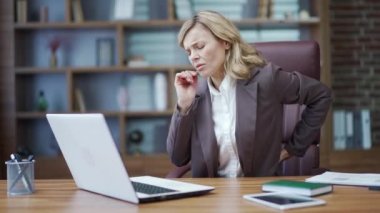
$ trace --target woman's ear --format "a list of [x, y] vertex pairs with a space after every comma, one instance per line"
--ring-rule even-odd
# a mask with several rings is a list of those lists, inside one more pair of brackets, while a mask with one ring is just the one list
[[223, 41], [223, 44], [226, 50], [229, 50], [231, 48], [231, 44], [229, 42], [225, 41]]

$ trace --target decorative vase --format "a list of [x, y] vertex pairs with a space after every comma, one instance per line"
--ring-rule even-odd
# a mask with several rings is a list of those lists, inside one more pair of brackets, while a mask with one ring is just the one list
[[55, 68], [57, 67], [57, 62], [58, 64], [57, 59], [56, 52], [52, 52], [50, 58], [50, 67]]
[[143, 154], [143, 152], [141, 146], [142, 141], [143, 143], [144, 136], [143, 132], [141, 130], [137, 129], [136, 129], [132, 131], [128, 134], [128, 140], [129, 144], [128, 149], [129, 153], [132, 154], [138, 155]]
[[41, 91], [43, 90], [39, 91], [39, 96], [37, 102], [37, 107], [38, 111], [44, 112], [47, 111], [48, 107], [48, 103], [46, 99], [43, 91]]
[[167, 99], [168, 99], [167, 94], [167, 83], [166, 76], [162, 73], [157, 73], [154, 77], [154, 92], [155, 92], [154, 96], [155, 100], [154, 99], [155, 105], [155, 109], [159, 111], [163, 111], [167, 109], [167, 104], [168, 106]]

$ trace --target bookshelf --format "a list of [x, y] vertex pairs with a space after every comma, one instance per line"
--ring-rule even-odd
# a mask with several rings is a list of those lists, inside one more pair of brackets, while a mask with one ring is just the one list
[[[13, 71], [15, 80], [16, 122], [17, 139], [14, 143], [19, 151], [32, 151], [36, 156], [36, 178], [57, 178], [70, 177], [69, 172], [45, 118], [45, 113], [80, 113], [75, 90], [80, 89], [88, 113], [100, 112], [104, 114], [118, 148], [131, 175], [151, 175], [164, 176], [172, 166], [165, 151], [166, 135], [176, 99], [173, 84], [175, 73], [185, 69], [190, 69], [185, 53], [176, 45], [176, 34], [184, 21], [176, 18], [176, 0], [144, 0], [134, 1], [135, 13], [131, 19], [122, 20], [113, 18], [113, 6], [116, 1], [88, 0], [75, 0], [75, 4], [80, 3], [83, 19], [74, 17], [72, 0], [58, 0], [53, 2], [48, 0], [28, 0], [27, 5], [27, 21], [17, 21], [16, 13], [13, 26], [14, 34], [15, 67]], [[288, 39], [312, 39], [320, 41], [323, 29], [318, 13], [321, 2], [312, 0], [301, 0], [296, 3], [308, 9], [310, 17], [306, 19], [293, 18], [289, 19], [265, 17], [258, 17], [253, 13], [244, 12], [243, 17], [232, 20], [253, 42], [264, 41], [273, 29], [279, 32], [293, 30]], [[96, 55], [96, 41], [100, 38], [112, 39], [114, 43], [113, 56], [109, 66], [97, 66]], [[157, 110], [153, 98], [154, 90], [152, 86], [157, 73], [165, 75], [166, 81], [166, 109]], [[126, 111], [120, 109], [117, 102], [117, 93], [123, 78], [127, 91], [134, 91], [139, 94], [128, 94], [128, 106]], [[61, 42], [57, 52], [57, 66], [53, 67], [49, 65], [50, 50], [47, 45], [52, 38], [58, 38]], [[37, 95], [43, 89], [50, 106], [46, 112], [37, 112], [35, 103]], [[130, 144], [129, 135], [136, 130], [143, 132], [144, 138], [138, 152], [131, 151], [136, 144]], [[134, 67], [128, 66], [128, 59], [142, 56], [148, 65]], [[48, 19], [41, 22], [38, 15], [41, 8], [48, 9]], [[253, 7], [259, 0], [242, 0], [238, 1]], [[210, 9], [215, 2], [208, 0]], [[16, 11], [18, 0], [14, 0], [14, 7]], [[321, 53], [325, 55], [323, 44]], [[190, 1], [194, 4], [200, 1]], [[275, 40], [282, 39], [270, 37]]]

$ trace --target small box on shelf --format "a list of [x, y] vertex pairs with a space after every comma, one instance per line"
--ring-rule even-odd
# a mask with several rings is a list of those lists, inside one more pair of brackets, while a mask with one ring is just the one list
[[144, 56], [136, 55], [137, 56], [132, 56], [127, 59], [127, 66], [132, 67], [145, 67], [149, 66], [149, 62], [145, 60]]

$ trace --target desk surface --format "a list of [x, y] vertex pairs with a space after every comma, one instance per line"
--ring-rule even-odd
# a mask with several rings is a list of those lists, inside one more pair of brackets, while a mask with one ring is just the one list
[[[6, 180], [0, 180], [0, 212], [105, 212], [163, 212], [167, 213], [174, 212], [276, 212], [276, 210], [250, 202], [242, 198], [242, 194], [255, 193], [260, 193], [262, 183], [276, 178], [271, 178], [261, 178], [217, 179], [209, 178], [205, 179], [185, 178], [179, 180], [183, 181], [215, 186], [215, 190], [208, 194], [203, 196], [164, 201], [137, 205], [77, 189], [72, 180], [36, 180], [36, 192], [31, 195], [15, 197], [8, 197], [6, 193]], [[290, 210], [296, 212], [380, 212], [380, 191], [371, 191], [364, 187], [335, 186], [333, 193], [325, 195], [319, 197], [327, 202], [327, 205], [315, 207]], [[287, 179], [298, 179], [303, 180], [305, 177], [287, 177]]]

